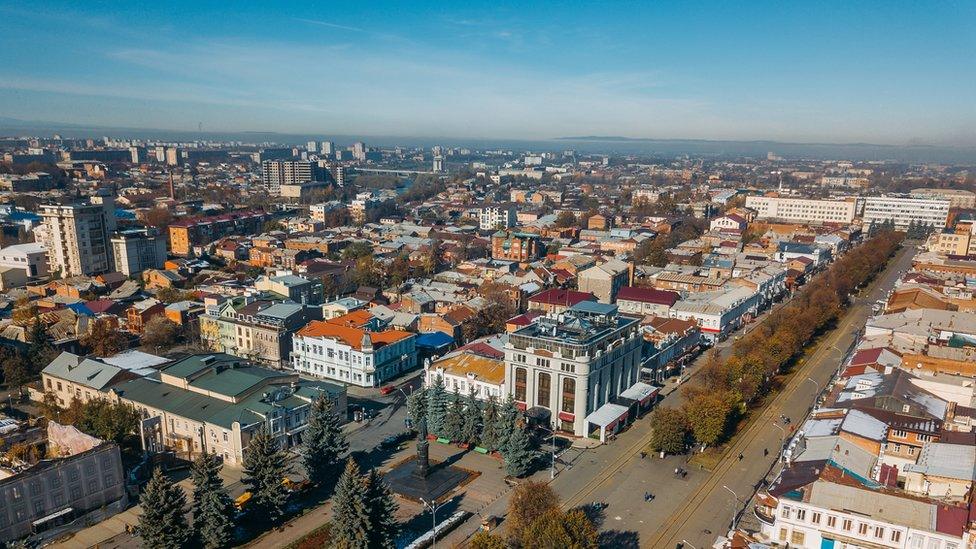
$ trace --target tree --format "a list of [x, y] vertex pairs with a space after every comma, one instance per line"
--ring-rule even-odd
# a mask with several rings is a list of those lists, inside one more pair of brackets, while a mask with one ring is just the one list
[[504, 454], [510, 437], [517, 427], [520, 413], [514, 401], [513, 396], [509, 394], [498, 415], [496, 430], [498, 438], [497, 449]]
[[338, 472], [340, 457], [348, 450], [349, 446], [341, 427], [340, 418], [335, 412], [329, 399], [322, 395], [313, 401], [309, 414], [307, 428], [302, 434], [303, 453], [302, 460], [310, 480], [317, 482], [327, 479], [333, 479]]
[[486, 402], [482, 415], [482, 422], [483, 426], [481, 436], [481, 446], [491, 452], [498, 450], [501, 436], [499, 421], [499, 413], [497, 400], [494, 394], [490, 394]]
[[[75, 427], [84, 432], [102, 439], [121, 443], [126, 436], [134, 432], [138, 427], [141, 416], [140, 412], [133, 406], [125, 403], [115, 403], [103, 398], [95, 398], [80, 405], [80, 409], [73, 423]], [[79, 399], [72, 399], [72, 403], [79, 402]]]
[[420, 388], [412, 392], [407, 399], [407, 406], [408, 414], [414, 425], [418, 424], [422, 418], [426, 417], [428, 402], [428, 391], [425, 386], [421, 386]]
[[518, 423], [509, 437], [503, 450], [503, 454], [507, 473], [512, 476], [517, 477], [521, 477], [529, 473], [536, 458], [536, 454], [531, 446], [531, 442], [525, 424]]
[[535, 521], [550, 511], [559, 509], [559, 498], [548, 484], [540, 482], [530, 481], [519, 484], [513, 491], [508, 508], [508, 532], [512, 539], [518, 540], [522, 538], [523, 532]]
[[158, 466], [154, 471], [141, 496], [141, 506], [143, 511], [139, 519], [139, 533], [146, 547], [169, 549], [180, 549], [190, 542], [190, 531], [187, 526], [184, 509], [187, 500], [183, 489], [163, 476]]
[[354, 241], [342, 250], [342, 259], [359, 259], [363, 257], [373, 256], [373, 245], [366, 241]]
[[426, 418], [429, 432], [439, 436], [444, 430], [447, 411], [448, 398], [445, 390], [443, 378], [437, 375], [434, 383], [427, 392], [427, 400], [428, 404]]
[[711, 392], [701, 392], [685, 403], [685, 411], [690, 429], [693, 435], [698, 442], [707, 446], [711, 446], [718, 442], [725, 432], [726, 427], [731, 409], [724, 395]]
[[13, 353], [4, 358], [2, 366], [4, 379], [4, 383], [11, 387], [15, 387], [19, 388], [30, 381], [33, 376], [30, 371], [29, 365], [23, 356], [18, 353]]
[[339, 479], [333, 499], [333, 527], [332, 534], [335, 547], [354, 549], [368, 549], [370, 539], [370, 510], [367, 504], [367, 487], [354, 460], [348, 459], [343, 473]]
[[32, 376], [37, 374], [52, 361], [59, 353], [54, 348], [46, 328], [40, 321], [32, 323], [30, 328], [29, 337], [30, 344], [27, 349], [26, 354], [26, 359]]
[[273, 522], [280, 518], [287, 495], [286, 490], [282, 483], [287, 471], [284, 454], [274, 439], [263, 425], [251, 438], [244, 456], [244, 471], [243, 481], [252, 494], [250, 508], [253, 516]]
[[551, 509], [530, 524], [523, 532], [521, 539], [521, 546], [525, 549], [539, 549], [555, 547], [579, 549], [596, 549], [598, 545], [598, 535], [595, 527], [583, 511], [578, 509], [564, 513], [558, 509]]
[[478, 399], [476, 398], [473, 385], [469, 383], [469, 393], [467, 397], [462, 426], [460, 430], [460, 441], [469, 444], [473, 445], [477, 443], [480, 437], [482, 418], [481, 408]]
[[81, 345], [92, 354], [99, 357], [108, 357], [113, 356], [129, 348], [129, 339], [109, 322], [105, 320], [96, 320], [91, 329], [80, 341]]
[[468, 546], [471, 549], [508, 549], [508, 545], [502, 537], [490, 533], [482, 530], [476, 533], [471, 539]]
[[365, 480], [365, 498], [367, 514], [369, 519], [368, 544], [369, 549], [383, 549], [395, 547], [395, 541], [400, 529], [395, 516], [398, 509], [398, 504], [382, 477], [377, 473], [376, 469], [371, 469]]
[[146, 213], [144, 218], [147, 225], [157, 228], [165, 228], [172, 222], [173, 218], [172, 214], [170, 212], [169, 208], [163, 207], [156, 207]]
[[191, 474], [194, 488], [192, 502], [193, 528], [201, 545], [208, 549], [214, 549], [229, 546], [233, 539], [233, 518], [235, 510], [232, 500], [225, 489], [219, 473], [222, 466], [221, 460], [216, 454], [202, 453], [193, 463]]
[[577, 219], [573, 212], [569, 210], [562, 210], [557, 216], [554, 222], [554, 226], [558, 228], [566, 228], [575, 226], [577, 223]]
[[457, 387], [455, 387], [449, 398], [448, 409], [442, 432], [440, 435], [453, 441], [461, 441], [463, 427], [464, 425], [464, 410], [462, 400]]
[[165, 350], [174, 346], [180, 341], [180, 330], [179, 326], [162, 315], [157, 315], [149, 319], [144, 328], [142, 338], [142, 344], [148, 348]]
[[659, 407], [654, 412], [651, 417], [653, 428], [651, 446], [658, 451], [673, 454], [681, 453], [684, 449], [687, 436], [687, 419], [683, 410], [669, 407]]

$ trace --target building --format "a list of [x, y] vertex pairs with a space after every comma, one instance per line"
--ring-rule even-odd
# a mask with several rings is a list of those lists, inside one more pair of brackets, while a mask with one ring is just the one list
[[218, 215], [194, 218], [183, 221], [179, 221], [169, 224], [170, 251], [177, 255], [190, 255], [195, 247], [207, 245], [222, 237], [230, 235], [247, 235], [261, 232], [264, 223], [270, 219], [269, 215], [260, 211], [244, 211]]
[[417, 366], [416, 334], [399, 330], [373, 331], [347, 324], [344, 316], [326, 321], [312, 321], [293, 337], [292, 364], [295, 371], [306, 375], [340, 381], [344, 383], [364, 387], [376, 387]]
[[500, 401], [505, 399], [505, 369], [504, 352], [483, 343], [476, 343], [449, 354], [425, 366], [424, 378], [426, 386], [430, 387], [435, 383], [437, 378], [441, 378], [447, 391], [451, 392], [456, 389], [460, 394], [466, 396], [473, 390], [475, 398], [483, 400], [493, 397]]
[[[539, 316], [530, 324], [511, 333], [505, 346], [506, 392], [513, 396], [518, 406], [534, 417], [547, 416], [546, 421], [555, 429], [578, 436], [587, 436], [592, 431], [589, 420], [594, 412], [608, 405], [607, 410], [614, 410], [612, 402], [623, 392], [638, 382], [642, 341], [639, 331], [639, 319], [619, 314], [615, 305], [584, 301], [557, 315]], [[622, 415], [614, 418], [614, 422], [626, 420]]]
[[674, 304], [668, 314], [673, 318], [696, 321], [706, 339], [712, 342], [724, 340], [728, 335], [757, 313], [761, 295], [751, 288], [741, 286], [727, 290], [693, 293]]
[[504, 231], [498, 231], [492, 235], [492, 258], [496, 259], [521, 262], [531, 262], [542, 257], [543, 247], [539, 235], [518, 232]]
[[56, 188], [56, 184], [53, 178], [50, 174], [43, 172], [35, 172], [24, 175], [10, 174], [0, 174], [0, 190], [12, 192], [34, 192], [47, 191]]
[[319, 166], [316, 162], [301, 160], [267, 160], [262, 162], [262, 181], [267, 191], [273, 195], [281, 195], [282, 187], [289, 186], [301, 188], [303, 184], [310, 182], [326, 182], [327, 171]]
[[64, 351], [41, 371], [41, 381], [44, 394], [50, 394], [59, 407], [68, 407], [73, 399], [83, 403], [93, 399], [104, 398], [104, 393], [113, 385], [153, 373], [157, 367], [168, 362], [167, 359], [135, 350], [129, 350], [109, 358], [87, 358]]
[[900, 196], [865, 197], [863, 219], [865, 226], [889, 221], [893, 222], [896, 228], [905, 229], [914, 223], [935, 228], [940, 230], [946, 226], [951, 202], [948, 198], [916, 198]]
[[432, 171], [436, 173], [440, 173], [444, 171], [444, 158], [441, 156], [435, 156], [432, 163]]
[[110, 239], [116, 228], [114, 200], [110, 197], [94, 196], [88, 202], [42, 205], [40, 211], [43, 221], [44, 246], [48, 251], [49, 268], [52, 273], [60, 273], [62, 277], [81, 275], [95, 275], [113, 270], [114, 264]]
[[44, 246], [38, 243], [15, 244], [0, 250], [0, 268], [23, 270], [26, 278], [43, 277], [48, 276], [48, 255]]
[[711, 220], [709, 226], [710, 230], [715, 231], [744, 231], [748, 225], [747, 220], [740, 216], [735, 214], [728, 214], [726, 215], [717, 217]]
[[619, 289], [625, 286], [631, 285], [633, 277], [633, 267], [631, 263], [616, 259], [611, 259], [603, 263], [579, 272], [577, 283], [579, 291], [593, 293], [601, 303], [612, 303], [616, 300]]
[[345, 388], [331, 383], [300, 379], [297, 373], [262, 368], [238, 357], [225, 354], [200, 354], [187, 357], [160, 370], [158, 377], [143, 377], [118, 384], [108, 393], [111, 399], [132, 405], [143, 414], [143, 443], [145, 448], [159, 450], [168, 449], [190, 459], [204, 451], [221, 457], [225, 465], [240, 467], [250, 440], [259, 429], [266, 428], [283, 450], [301, 444], [301, 436], [306, 427], [311, 403], [318, 398], [326, 398], [340, 418], [346, 418], [347, 405]]
[[165, 151], [165, 163], [170, 166], [178, 166], [180, 163], [180, 152], [178, 148], [172, 147], [168, 147]]
[[[13, 473], [0, 481], [0, 542], [7, 543], [32, 535], [36, 536], [57, 528], [57, 535], [64, 536], [64, 525], [75, 523], [78, 529], [89, 523], [104, 520], [126, 509], [128, 502], [126, 483], [119, 446], [113, 442], [106, 442], [83, 434], [72, 427], [65, 427], [52, 422], [48, 426], [48, 448], [54, 456], [22, 471]], [[59, 431], [72, 439], [72, 444], [59, 445]], [[73, 452], [69, 447], [77, 447]]]
[[681, 298], [677, 292], [649, 288], [625, 286], [619, 289], [616, 302], [621, 313], [637, 315], [667, 317], [671, 308]]
[[212, 351], [227, 353], [279, 368], [289, 367], [293, 333], [311, 321], [322, 319], [320, 308], [293, 303], [258, 300], [248, 297], [237, 297], [230, 299], [206, 298], [205, 303], [205, 313], [199, 316], [200, 335], [203, 346]]
[[745, 207], [756, 211], [758, 219], [776, 219], [790, 221], [849, 224], [854, 220], [856, 212], [856, 203], [852, 200], [841, 201], [759, 196], [747, 196]]
[[115, 265], [114, 270], [128, 276], [136, 275], [147, 269], [161, 269], [166, 260], [166, 239], [151, 229], [130, 229], [117, 232], [113, 234], [110, 241], [112, 246]]
[[946, 199], [950, 200], [950, 208], [959, 209], [972, 209], [976, 208], [976, 194], [972, 191], [961, 189], [924, 188], [912, 189], [910, 193], [914, 197], [933, 199]]
[[507, 206], [488, 206], [481, 208], [479, 222], [480, 229], [485, 231], [504, 230], [513, 227], [517, 224], [517, 212], [514, 206], [509, 205]]
[[259, 276], [254, 285], [257, 290], [276, 294], [287, 300], [297, 303], [316, 305], [322, 302], [322, 286], [320, 282], [313, 281], [296, 275], [282, 275], [273, 277], [265, 276]]
[[559, 288], [551, 288], [553, 289], [544, 290], [529, 297], [527, 301], [529, 311], [540, 311], [546, 313], [560, 313], [573, 306], [584, 301], [597, 301], [597, 298], [592, 293], [575, 291]]

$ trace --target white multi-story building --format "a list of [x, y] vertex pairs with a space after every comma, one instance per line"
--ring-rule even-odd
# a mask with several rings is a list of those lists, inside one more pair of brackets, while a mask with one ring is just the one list
[[24, 271], [25, 276], [29, 278], [47, 276], [48, 272], [48, 255], [44, 246], [38, 243], [26, 243], [13, 245], [0, 249], [0, 267], [5, 268], [19, 269]]
[[655, 188], [647, 187], [638, 187], [632, 191], [632, 204], [647, 203], [654, 203], [660, 200], [661, 196], [667, 194], [667, 192]]
[[507, 229], [515, 226], [517, 222], [517, 213], [514, 206], [488, 206], [482, 208], [480, 212], [480, 230], [490, 230]]
[[896, 227], [903, 229], [914, 223], [928, 226], [938, 229], [945, 228], [948, 218], [951, 201], [947, 198], [915, 198], [904, 196], [882, 196], [864, 198], [864, 206], [863, 221], [866, 227], [876, 223], [892, 221]]
[[950, 208], [971, 209], [976, 208], [976, 193], [963, 189], [922, 188], [918, 188], [911, 191], [912, 196], [923, 198], [950, 199]]
[[760, 294], [750, 287], [744, 286], [726, 290], [707, 292], [691, 293], [684, 299], [674, 304], [669, 311], [669, 317], [695, 321], [701, 329], [703, 336], [712, 341], [721, 341], [732, 331], [742, 325], [748, 315], [756, 315], [760, 302]]
[[79, 275], [93, 275], [111, 271], [114, 267], [110, 238], [116, 229], [116, 223], [114, 202], [113, 197], [93, 196], [88, 203], [42, 205], [40, 211], [43, 221], [44, 229], [42, 233], [45, 240], [43, 244], [48, 252], [49, 267], [51, 272], [60, 272], [63, 277]]
[[166, 251], [167, 243], [165, 237], [147, 229], [131, 229], [117, 232], [112, 235], [111, 242], [115, 265], [115, 270], [127, 276], [131, 276], [148, 269], [161, 269], [166, 259]]
[[[519, 407], [526, 410], [542, 409], [548, 412], [548, 419], [553, 428], [579, 436], [586, 436], [593, 430], [590, 425], [590, 415], [606, 406], [611, 414], [615, 405], [610, 402], [638, 382], [643, 341], [639, 330], [640, 318], [618, 314], [616, 305], [583, 301], [559, 314], [552, 314], [540, 317], [530, 324], [511, 333], [505, 348], [505, 385], [507, 393], [512, 394]], [[600, 426], [612, 430], [626, 420], [627, 408]]]
[[416, 334], [399, 330], [371, 331], [350, 325], [341, 317], [325, 321], [313, 321], [293, 336], [292, 365], [295, 370], [303, 374], [363, 387], [375, 387], [417, 366]]
[[759, 219], [781, 219], [787, 221], [846, 223], [850, 223], [854, 220], [856, 211], [856, 203], [852, 200], [841, 201], [757, 196], [747, 196], [745, 206], [756, 211]]
[[313, 181], [324, 181], [324, 170], [315, 162], [299, 160], [264, 160], [262, 164], [262, 181], [268, 192], [276, 195], [280, 193], [281, 187], [286, 185], [297, 186]]

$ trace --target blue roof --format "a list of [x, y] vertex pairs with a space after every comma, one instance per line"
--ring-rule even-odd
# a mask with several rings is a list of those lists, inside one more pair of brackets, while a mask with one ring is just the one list
[[135, 211], [116, 208], [114, 213], [116, 218], [119, 219], [133, 220], [136, 219], [136, 215]]
[[71, 303], [66, 306], [76, 314], [86, 316], [93, 317], [95, 316], [94, 312], [90, 309], [83, 303]]
[[13, 221], [22, 221], [26, 220], [35, 221], [41, 221], [41, 216], [31, 212], [18, 211], [14, 211], [9, 214], [8, 218]]
[[454, 341], [452, 337], [443, 332], [420, 333], [416, 340], [416, 346], [419, 348], [437, 349], [445, 347], [449, 345]]
[[615, 313], [617, 310], [617, 305], [600, 303], [591, 301], [582, 301], [572, 306], [567, 310], [592, 314], [609, 315]]

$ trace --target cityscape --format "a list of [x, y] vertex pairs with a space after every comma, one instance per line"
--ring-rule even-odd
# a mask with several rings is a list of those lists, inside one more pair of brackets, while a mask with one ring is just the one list
[[[0, 9], [0, 134], [0, 544], [5, 547], [102, 548], [379, 548], [974, 549], [976, 540], [976, 118], [971, 95], [973, 71], [948, 82], [974, 43], [972, 5], [895, 6], [869, 30], [850, 22], [875, 13], [862, 6], [693, 7], [679, 6], [406, 5], [222, 7], [203, 2], [179, 8], [11, 4]], [[18, 60], [55, 35], [69, 40], [58, 66], [28, 66]], [[754, 73], [765, 50], [774, 64], [792, 55], [821, 80]], [[728, 29], [732, 40], [679, 45], [673, 27], [695, 20], [704, 33]], [[828, 21], [860, 37], [810, 50], [808, 31]], [[929, 56], [904, 88], [870, 40], [906, 62]], [[893, 84], [870, 105], [852, 94]], [[875, 63], [873, 76], [851, 75], [849, 63]], [[746, 72], [762, 90], [744, 94]], [[673, 60], [658, 59], [662, 47], [676, 49]]]

